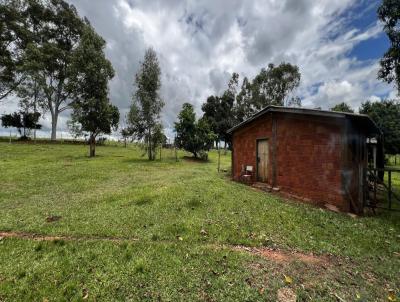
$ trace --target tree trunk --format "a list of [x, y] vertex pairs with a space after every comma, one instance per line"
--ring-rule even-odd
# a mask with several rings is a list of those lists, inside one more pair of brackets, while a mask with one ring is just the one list
[[56, 108], [53, 113], [52, 111], [51, 113], [52, 125], [51, 136], [51, 140], [54, 141], [56, 140], [57, 125], [58, 119], [58, 113]]
[[148, 140], [148, 158], [149, 160], [153, 160], [153, 156], [151, 138], [151, 129], [149, 129]]
[[220, 154], [221, 156], [220, 147], [218, 143], [218, 168], [217, 169], [219, 174], [220, 170]]
[[[34, 82], [34, 112], [36, 115], [37, 111], [37, 99], [38, 95], [37, 86], [36, 79]], [[34, 135], [33, 134], [34, 138], [34, 142], [36, 145], [36, 122], [35, 124]]]
[[228, 142], [224, 141], [224, 155], [228, 154], [227, 153], [227, 143]]
[[95, 136], [93, 135], [91, 135], [90, 140], [90, 155], [88, 156], [93, 157], [95, 157], [95, 143], [96, 145]]
[[127, 139], [125, 137], [124, 141], [124, 145], [126, 149], [127, 147]]

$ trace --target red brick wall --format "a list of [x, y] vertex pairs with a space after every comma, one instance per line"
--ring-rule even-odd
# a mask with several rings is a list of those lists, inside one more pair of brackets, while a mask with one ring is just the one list
[[[276, 157], [276, 186], [283, 191], [304, 199], [311, 203], [322, 205], [326, 203], [334, 204], [343, 210], [348, 211], [348, 204], [343, 197], [342, 186], [343, 138], [344, 125], [343, 120], [330, 119], [318, 117], [291, 114], [273, 113], [277, 124]], [[256, 167], [256, 139], [263, 138], [270, 138], [269, 178], [268, 182], [272, 185], [272, 160], [273, 154], [272, 117], [270, 113], [235, 132], [233, 136], [234, 157], [233, 161], [234, 165], [233, 176], [235, 180], [239, 180], [242, 165], [251, 165]]]
[[[242, 168], [242, 164], [244, 167], [249, 166], [253, 166], [253, 181], [256, 181], [255, 177], [256, 169], [256, 139], [263, 138], [267, 138], [271, 139], [272, 129], [272, 125], [271, 118], [264, 117], [238, 130], [234, 133], [233, 140], [233, 146], [234, 150], [233, 155], [233, 178], [238, 181], [240, 179]], [[269, 171], [269, 179], [271, 179], [271, 171]]]

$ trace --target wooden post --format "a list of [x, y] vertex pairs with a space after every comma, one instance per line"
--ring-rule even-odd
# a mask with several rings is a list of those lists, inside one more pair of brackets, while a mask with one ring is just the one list
[[392, 181], [391, 172], [393, 171], [389, 170], [388, 173], [388, 197], [389, 205], [389, 209], [391, 209], [392, 203]]

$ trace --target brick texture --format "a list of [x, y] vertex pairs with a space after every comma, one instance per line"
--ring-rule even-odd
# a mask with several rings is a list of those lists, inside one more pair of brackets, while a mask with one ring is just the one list
[[349, 211], [349, 203], [346, 199], [343, 191], [342, 176], [344, 161], [344, 124], [343, 119], [338, 119], [282, 113], [269, 113], [235, 131], [233, 135], [233, 179], [240, 180], [242, 166], [250, 165], [254, 167], [253, 181], [257, 181], [256, 176], [256, 140], [264, 138], [269, 139], [269, 154], [268, 177], [267, 183], [273, 185], [273, 152], [274, 140], [272, 126], [272, 119], [276, 119], [276, 187], [307, 202], [319, 205], [330, 203], [345, 211]]

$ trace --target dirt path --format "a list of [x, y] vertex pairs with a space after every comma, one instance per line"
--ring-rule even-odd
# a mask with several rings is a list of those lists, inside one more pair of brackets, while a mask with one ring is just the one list
[[37, 234], [33, 233], [21, 232], [8, 232], [0, 231], [0, 239], [5, 238], [15, 238], [32, 240], [39, 241], [53, 241], [57, 240], [74, 241], [108, 241], [112, 242], [131, 241], [138, 241], [138, 238], [126, 237], [99, 236], [56, 236]]
[[[285, 251], [277, 249], [263, 248], [240, 246], [218, 245], [212, 244], [209, 246], [220, 248], [227, 248], [236, 251], [250, 253], [280, 263], [289, 263], [295, 261], [300, 261], [309, 264], [324, 266], [331, 265], [332, 263], [333, 256], [325, 255], [315, 255], [310, 253], [308, 254], [295, 251]], [[132, 237], [93, 236], [55, 236], [24, 232], [0, 231], [0, 241], [4, 238], [14, 238], [38, 241], [55, 241], [59, 240], [70, 241], [96, 241], [119, 242], [127, 241], [132, 242], [136, 242], [140, 240]], [[166, 241], [171, 243], [174, 241]]]

